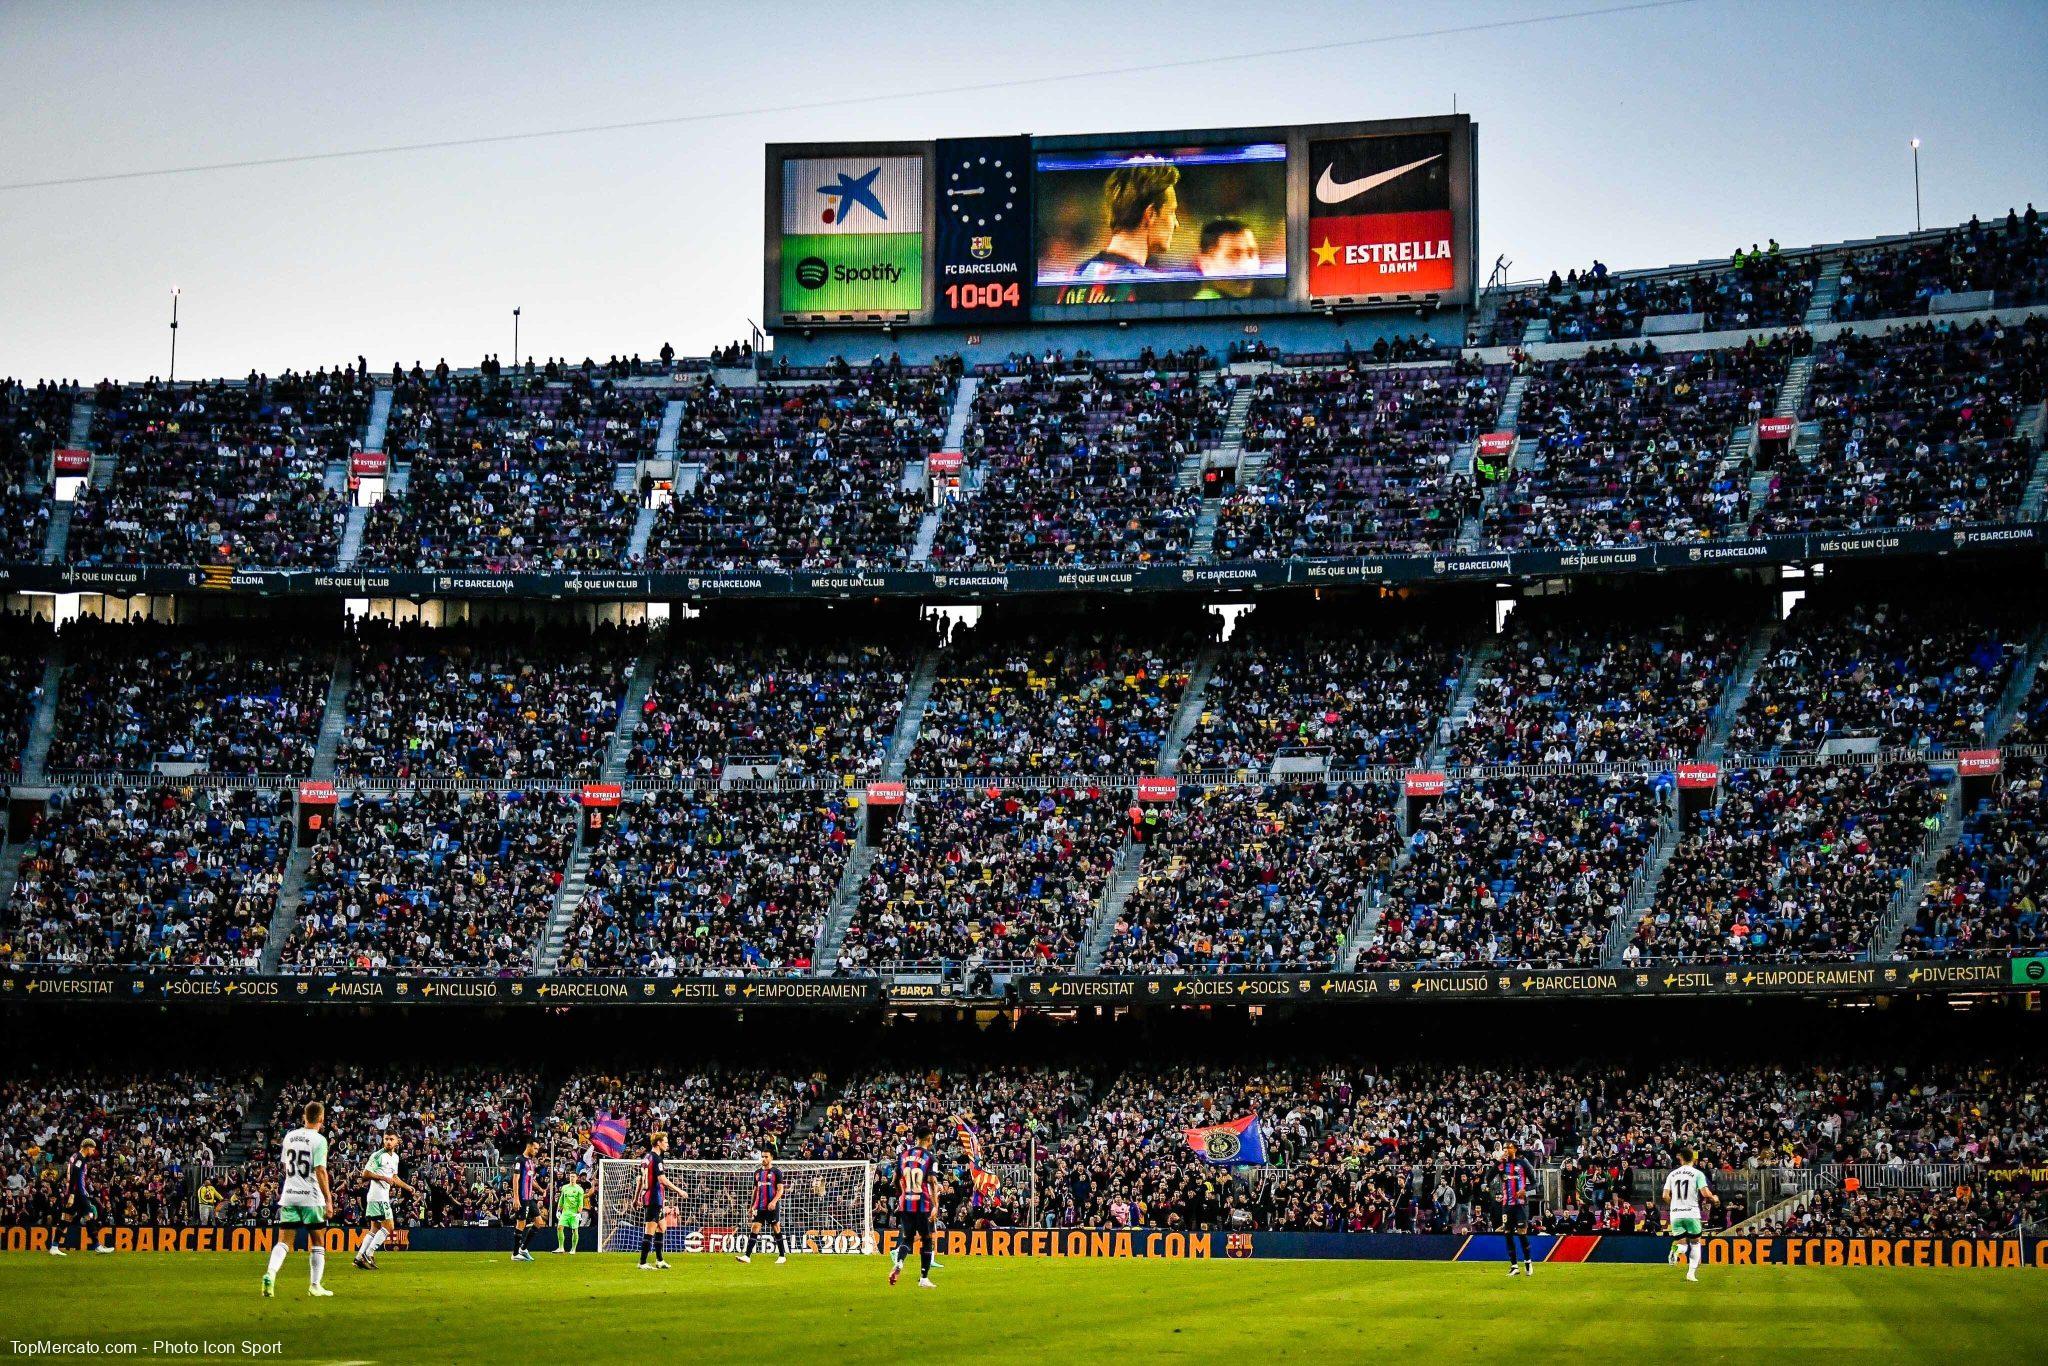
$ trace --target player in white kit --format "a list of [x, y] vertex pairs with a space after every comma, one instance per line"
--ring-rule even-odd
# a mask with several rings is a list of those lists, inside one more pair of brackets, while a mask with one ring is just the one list
[[1689, 1149], [1684, 1155], [1684, 1164], [1670, 1172], [1663, 1185], [1662, 1198], [1668, 1205], [1669, 1226], [1675, 1238], [1674, 1253], [1687, 1266], [1686, 1280], [1696, 1281], [1704, 1246], [1703, 1205], [1715, 1204], [1718, 1198], [1709, 1188], [1707, 1178], [1696, 1166], [1698, 1153]]
[[391, 1203], [391, 1190], [395, 1187], [417, 1197], [421, 1192], [399, 1177], [398, 1134], [391, 1132], [385, 1135], [381, 1149], [369, 1158], [359, 1178], [366, 1183], [365, 1219], [369, 1227], [353, 1261], [357, 1269], [376, 1270], [375, 1253], [396, 1228]]
[[333, 1201], [327, 1168], [328, 1143], [321, 1131], [324, 1126], [324, 1106], [316, 1101], [307, 1103], [302, 1112], [302, 1126], [286, 1134], [281, 1146], [282, 1179], [277, 1217], [278, 1233], [262, 1283], [263, 1297], [274, 1297], [275, 1279], [295, 1241], [302, 1237], [308, 1250], [310, 1266], [310, 1296], [331, 1297], [332, 1292], [323, 1287], [325, 1251], [321, 1236]]

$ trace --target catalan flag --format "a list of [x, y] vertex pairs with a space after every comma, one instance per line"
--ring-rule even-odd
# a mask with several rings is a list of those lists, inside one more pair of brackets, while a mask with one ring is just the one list
[[627, 1125], [623, 1119], [601, 1111], [591, 1130], [591, 1146], [606, 1157], [615, 1158], [622, 1154], [627, 1136]]
[[977, 1202], [994, 1196], [999, 1189], [1000, 1182], [996, 1174], [985, 1167], [985, 1148], [981, 1137], [973, 1123], [963, 1116], [955, 1116], [953, 1121], [960, 1146], [967, 1157], [970, 1179]]

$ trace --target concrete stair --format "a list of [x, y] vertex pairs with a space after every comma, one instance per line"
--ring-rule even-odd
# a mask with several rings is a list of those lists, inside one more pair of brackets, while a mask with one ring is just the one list
[[639, 466], [633, 462], [617, 462], [614, 469], [613, 492], [630, 495], [637, 493], [639, 481]]
[[51, 500], [50, 505], [50, 518], [46, 528], [41, 558], [44, 563], [61, 563], [65, 556], [68, 543], [68, 535], [76, 502]]
[[[813, 951], [813, 974], [828, 975], [836, 969], [839, 953], [866, 878], [877, 852], [867, 841], [864, 817], [833, 897], [820, 924]], [[912, 672], [879, 774], [883, 781], [901, 781], [913, 751], [940, 665], [943, 652], [936, 648], [925, 651]]]
[[1718, 764], [1722, 761], [1733, 729], [1752, 690], [1758, 673], [1783, 624], [1774, 613], [1767, 613], [1748, 641], [1710, 718], [1709, 730], [1698, 751], [1699, 761]]
[[348, 511], [342, 538], [336, 554], [336, 567], [344, 570], [353, 568], [360, 556], [370, 508], [352, 505]]
[[[585, 827], [579, 820], [576, 842], [565, 865], [563, 878], [547, 921], [537, 938], [531, 957], [534, 973], [541, 975], [553, 974], [559, 964], [577, 908], [587, 891], [593, 848], [586, 841]], [[597, 777], [600, 782], [617, 783], [623, 780], [635, 726], [667, 653], [665, 640], [658, 636], [649, 641], [628, 677], [612, 739]]]
[[1832, 320], [1832, 309], [1839, 297], [1841, 277], [1846, 259], [1838, 254], [1825, 259], [1820, 275], [1816, 278], [1808, 309], [1802, 323], [1810, 331], [1828, 325]]
[[644, 562], [647, 546], [656, 522], [657, 510], [649, 505], [638, 509], [628, 548], [628, 563], [637, 565]]
[[329, 460], [323, 469], [323, 491], [336, 497], [344, 497], [347, 492], [348, 462], [344, 460]]
[[[1243, 448], [1244, 433], [1253, 397], [1251, 384], [1241, 383], [1233, 395], [1217, 450], [1191, 455], [1183, 460], [1176, 477], [1177, 487], [1184, 491], [1200, 489], [1203, 471], [1210, 466], [1236, 469], [1238, 487], [1247, 486], [1263, 466], [1263, 458], [1249, 457]], [[1214, 564], [1216, 557], [1216, 539], [1222, 499], [1204, 499], [1190, 534], [1189, 561], [1196, 564]]]
[[2036, 455], [2023, 496], [2020, 513], [2021, 520], [2032, 521], [2041, 519], [2044, 503], [2048, 501], [2048, 404], [2036, 403], [2022, 413], [2017, 430], [2031, 435], [2036, 447]]
[[245, 1112], [242, 1122], [217, 1151], [215, 1155], [219, 1165], [231, 1166], [258, 1160], [274, 1155], [261, 1152], [261, 1141], [270, 1127], [270, 1122], [276, 1111], [282, 1087], [282, 1081], [273, 1068], [271, 1075], [260, 1078], [254, 1097]]
[[80, 399], [73, 404], [68, 435], [68, 446], [83, 449], [89, 447], [91, 425], [96, 412], [96, 399]]
[[388, 429], [388, 423], [395, 396], [392, 388], [380, 386], [375, 392], [365, 425], [363, 444], [365, 450], [383, 451]]
[[969, 375], [962, 378], [959, 382], [943, 440], [942, 450], [961, 450], [972, 416], [974, 400], [983, 381], [978, 377]]
[[1175, 776], [1188, 738], [1204, 711], [1206, 690], [1220, 660], [1223, 646], [1212, 642], [1200, 651], [1190, 671], [1189, 680], [1168, 730], [1162, 741], [1155, 769], [1157, 776]]
[[[1504, 394], [1496, 420], [1498, 431], [1519, 431], [1520, 409], [1531, 381], [1530, 374], [1522, 373], [1512, 377]], [[1457, 544], [1460, 550], [1476, 550], [1482, 547], [1484, 518], [1483, 513], [1467, 517], [1461, 528]], [[1518, 444], [1511, 469], [1518, 472], [1523, 466], [1523, 452]], [[1488, 488], [1483, 496], [1484, 506], [1491, 507], [1496, 500], [1495, 488]], [[1470, 473], [1476, 454], [1476, 440], [1471, 455], [1466, 457], [1466, 471]], [[1530, 325], [1535, 326], [1539, 323], [1547, 329], [1547, 321], [1540, 319]]]
[[[1958, 843], [1965, 817], [1959, 772], [1951, 781], [1940, 824], [1923, 845], [1910, 870], [1888, 905], [1886, 916], [1871, 940], [1868, 956], [1879, 962], [1897, 955], [1906, 927], [1915, 920], [1927, 883], [1944, 855]], [[1986, 726], [1985, 744], [1991, 747], [1999, 746], [2023, 707], [2048, 650], [2048, 625], [2035, 627]]]
[[22, 775], [29, 782], [38, 782], [43, 778], [53, 738], [63, 667], [63, 644], [61, 636], [52, 642], [32, 715], [30, 728], [22, 757]]
[[681, 398], [671, 398], [665, 405], [655, 447], [655, 457], [662, 459], [672, 459], [676, 451], [684, 408]]
[[[303, 907], [303, 888], [312, 857], [311, 845], [295, 845], [287, 860], [258, 971], [274, 975], [279, 969]], [[335, 662], [309, 774], [315, 780], [333, 780], [347, 717], [347, 699], [352, 681], [352, 653], [344, 647]]]
[[90, 487], [97, 491], [106, 489], [111, 486], [117, 470], [117, 461], [114, 455], [107, 453], [97, 453], [93, 456], [89, 480]]
[[1482, 640], [1469, 654], [1447, 713], [1424, 756], [1421, 768], [1430, 769], [1441, 767], [1452, 737], [1469, 722], [1475, 708], [1478, 689], [1501, 653], [1501, 639], [1495, 635]]
[[914, 539], [908, 563], [914, 569], [927, 567], [942, 522], [942, 511], [933, 507], [922, 516]]

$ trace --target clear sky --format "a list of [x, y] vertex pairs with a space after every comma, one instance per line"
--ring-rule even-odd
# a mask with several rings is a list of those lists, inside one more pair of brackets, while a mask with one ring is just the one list
[[[0, 375], [138, 378], [165, 369], [170, 287], [183, 287], [178, 372], [235, 375], [368, 357], [373, 367], [511, 353], [511, 308], [524, 308], [522, 349], [545, 356], [702, 350], [741, 334], [760, 308], [763, 142], [1095, 131], [1350, 120], [1466, 110], [1480, 122], [1481, 262], [1507, 254], [1519, 279], [1601, 258], [1617, 269], [1701, 258], [1774, 234], [1787, 245], [1911, 229], [1910, 137], [1921, 136], [1925, 218], [1930, 225], [2048, 198], [2048, 0], [1702, 0], [1675, 8], [1116, 76], [713, 119], [633, 131], [64, 187], [0, 190]], [[0, 184], [796, 104], [1352, 40], [1596, 7], [1613, 0], [1491, 0], [1487, 3], [1038, 0], [1031, 4], [852, 3], [313, 3], [116, 4], [103, 0], [0, 0]]]

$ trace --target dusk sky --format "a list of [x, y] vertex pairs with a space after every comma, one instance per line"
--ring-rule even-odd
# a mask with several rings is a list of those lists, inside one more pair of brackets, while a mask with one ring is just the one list
[[[1910, 137], [1922, 137], [1924, 215], [1929, 226], [2048, 199], [2048, 4], [1714, 0], [1511, 28], [1341, 47], [1323, 45], [1595, 8], [1600, 0], [1434, 5], [1406, 3], [840, 4], [136, 4], [10, 0], [0, 6], [0, 127], [0, 284], [0, 375], [94, 379], [163, 373], [171, 286], [183, 287], [178, 373], [231, 376], [368, 357], [373, 368], [511, 352], [511, 308], [523, 307], [523, 349], [542, 356], [703, 350], [742, 334], [760, 311], [764, 142], [1188, 128], [1399, 117], [1462, 109], [1479, 121], [1481, 273], [1504, 253], [1520, 279], [1601, 259], [1618, 269], [1714, 256], [1773, 235], [1788, 245], [1910, 230], [1914, 219]], [[97, 183], [19, 188], [25, 182], [719, 113], [655, 128]], [[1305, 46], [1324, 50], [1075, 80], [1072, 73]], [[1020, 79], [1038, 83], [779, 112], [738, 112]]]

